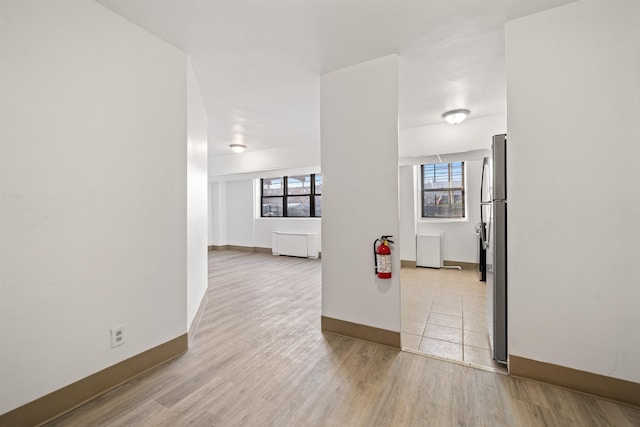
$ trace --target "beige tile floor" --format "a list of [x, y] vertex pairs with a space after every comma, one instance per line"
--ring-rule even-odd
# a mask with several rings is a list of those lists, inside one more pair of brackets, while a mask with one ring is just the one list
[[493, 361], [491, 354], [486, 312], [486, 283], [479, 281], [477, 272], [468, 270], [417, 268], [401, 268], [401, 301], [402, 315], [401, 334], [402, 346], [407, 349], [452, 360], [468, 362], [478, 366], [487, 367], [506, 372], [505, 368]]

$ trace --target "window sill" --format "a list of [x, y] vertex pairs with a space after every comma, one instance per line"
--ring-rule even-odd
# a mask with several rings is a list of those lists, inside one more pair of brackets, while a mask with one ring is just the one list
[[321, 220], [321, 217], [277, 217], [273, 216], [275, 217], [256, 217], [256, 220], [275, 220], [273, 219], [280, 220]]
[[469, 218], [468, 217], [462, 218], [424, 218], [420, 217], [418, 220], [418, 223], [430, 224], [437, 223], [464, 223], [469, 222]]

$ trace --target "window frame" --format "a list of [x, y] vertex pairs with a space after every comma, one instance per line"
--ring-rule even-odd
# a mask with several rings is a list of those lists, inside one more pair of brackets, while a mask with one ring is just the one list
[[[321, 176], [321, 173], [316, 174], [307, 174], [275, 177], [269, 178], [260, 178], [260, 218], [321, 218], [321, 215], [316, 215], [316, 196], [322, 196], [322, 192], [316, 192], [316, 177], [317, 175]], [[305, 197], [309, 199], [309, 216], [289, 215], [288, 208], [288, 197], [294, 198]], [[289, 179], [296, 176], [310, 176], [310, 191], [306, 194], [289, 194]], [[264, 179], [273, 179], [276, 178], [281, 178], [283, 187], [282, 195], [277, 196], [271, 195], [264, 196]], [[265, 216], [263, 209], [265, 199], [282, 199], [282, 216]]]
[[[466, 209], [467, 205], [466, 200], [466, 161], [460, 161], [458, 162], [438, 163], [420, 164], [420, 196], [419, 201], [420, 203], [421, 219], [432, 221], [442, 220], [446, 221], [467, 220], [467, 213]], [[425, 194], [427, 193], [444, 192], [449, 192], [449, 199], [453, 201], [453, 192], [461, 192], [462, 210], [461, 216], [427, 216], [425, 213]], [[431, 166], [444, 165], [448, 165], [449, 186], [440, 188], [429, 189], [425, 189], [425, 166]], [[461, 166], [461, 179], [462, 187], [455, 187], [451, 186], [452, 182], [452, 165], [460, 162]]]

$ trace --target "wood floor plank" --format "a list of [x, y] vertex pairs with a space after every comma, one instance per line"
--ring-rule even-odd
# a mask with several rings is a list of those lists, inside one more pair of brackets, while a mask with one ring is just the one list
[[311, 427], [332, 426], [548, 426], [640, 426], [640, 409], [614, 403], [535, 382], [523, 380], [328, 333], [322, 333], [320, 327], [321, 261], [233, 251], [209, 251], [209, 277], [208, 302], [187, 354], [142, 376], [47, 424], [53, 426], [291, 426]]

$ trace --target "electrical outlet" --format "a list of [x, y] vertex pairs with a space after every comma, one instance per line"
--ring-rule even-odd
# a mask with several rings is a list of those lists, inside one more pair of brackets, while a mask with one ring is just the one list
[[125, 329], [124, 325], [123, 325], [111, 329], [111, 347], [114, 348], [123, 345], [125, 342]]

